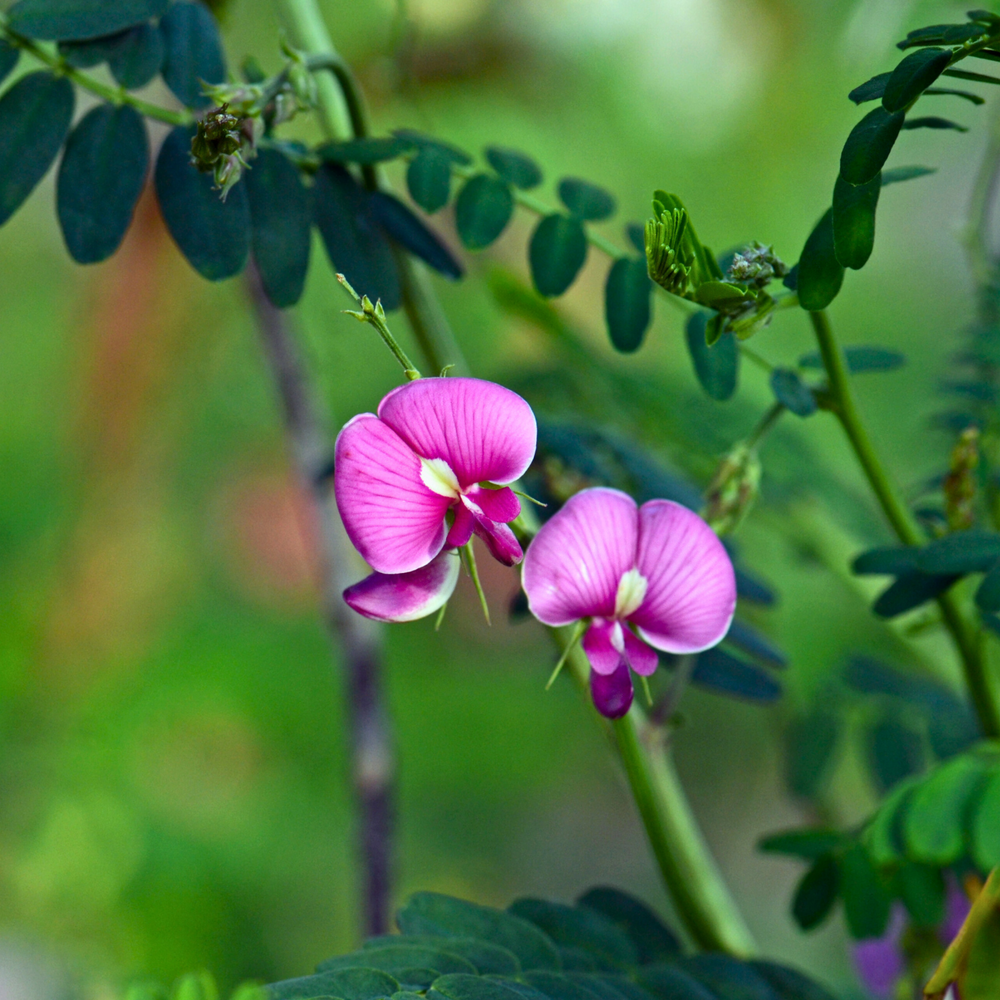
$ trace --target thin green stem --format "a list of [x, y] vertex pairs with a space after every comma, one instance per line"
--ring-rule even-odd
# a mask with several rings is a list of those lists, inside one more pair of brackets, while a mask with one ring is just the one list
[[[755, 942], [725, 884], [692, 813], [664, 742], [664, 729], [650, 724], [641, 708], [635, 702], [624, 718], [610, 722], [594, 712], [622, 765], [658, 867], [677, 912], [692, 940], [700, 949], [724, 952], [743, 959], [757, 953]], [[590, 665], [583, 650], [577, 644], [569, 649], [567, 660], [575, 680], [584, 692], [589, 690]], [[572, 641], [572, 631], [568, 628], [549, 630], [558, 646], [564, 650]]]
[[390, 351], [400, 364], [407, 379], [411, 381], [421, 378], [421, 374], [396, 340], [387, 324], [384, 311], [380, 303], [372, 304], [368, 296], [359, 296], [343, 274], [337, 273], [337, 280], [361, 307], [360, 311], [346, 310], [346, 313], [374, 327]]
[[[897, 492], [880, 461], [856, 407], [844, 357], [825, 312], [810, 312], [810, 317], [827, 374], [832, 408], [840, 422], [870, 485], [886, 517], [899, 539], [904, 545], [919, 546], [925, 541], [917, 523]], [[995, 687], [988, 676], [981, 631], [968, 621], [954, 594], [946, 592], [937, 599], [946, 626], [951, 635], [962, 662], [965, 678], [984, 737], [1000, 737], [1000, 702]]]
[[763, 416], [746, 442], [746, 446], [752, 449], [756, 448], [771, 430], [786, 410], [784, 404], [776, 401]]
[[11, 31], [0, 21], [0, 37], [29, 54], [58, 75], [64, 76], [83, 89], [114, 105], [129, 105], [147, 117], [171, 125], [189, 125], [195, 120], [193, 114], [187, 110], [171, 110], [134, 97], [123, 88], [117, 88], [105, 84], [71, 66], [56, 52], [50, 51], [32, 40]]

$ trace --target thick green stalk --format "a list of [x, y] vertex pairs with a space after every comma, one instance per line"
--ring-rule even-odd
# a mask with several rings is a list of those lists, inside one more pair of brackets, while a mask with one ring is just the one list
[[[851, 388], [844, 357], [825, 312], [811, 312], [810, 316], [829, 381], [829, 392], [834, 411], [840, 422], [870, 485], [899, 540], [906, 545], [919, 546], [926, 541], [908, 508], [899, 497], [879, 459], [858, 412]], [[1000, 736], [1000, 704], [995, 686], [988, 675], [981, 633], [965, 616], [953, 593], [944, 593], [937, 599], [945, 625], [951, 634], [962, 663], [965, 678], [984, 736], [995, 738]]]
[[[726, 886], [706, 844], [685, 795], [664, 742], [664, 730], [651, 724], [636, 702], [625, 717], [610, 723], [596, 714], [620, 760], [659, 869], [675, 908], [691, 939], [702, 950], [724, 952], [743, 959], [757, 953], [755, 942]], [[575, 679], [585, 692], [589, 690], [590, 665], [578, 644], [569, 651], [568, 662]], [[561, 649], [573, 639], [569, 628], [550, 630]]]

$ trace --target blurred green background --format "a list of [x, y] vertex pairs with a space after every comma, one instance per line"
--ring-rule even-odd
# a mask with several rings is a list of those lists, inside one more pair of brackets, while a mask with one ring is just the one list
[[[358, 940], [357, 881], [339, 675], [317, 617], [307, 507], [289, 471], [280, 420], [241, 282], [209, 286], [187, 269], [146, 202], [120, 255], [88, 271], [70, 264], [53, 217], [51, 177], [0, 235], [0, 998], [22, 1000], [78, 990], [103, 998], [137, 974], [167, 979], [204, 965], [224, 984], [297, 975]], [[615, 190], [622, 210], [605, 233], [621, 243], [621, 221], [644, 219], [654, 186], [682, 194], [704, 240], [720, 248], [759, 238], [792, 263], [830, 196], [842, 141], [858, 116], [846, 92], [891, 62], [906, 27], [963, 17], [964, 5], [860, 0], [328, 0], [322, 5], [335, 41], [363, 79], [378, 130], [415, 126], [477, 151], [490, 142], [526, 149], [546, 170], [545, 198], [561, 175], [580, 175]], [[485, 626], [466, 581], [437, 636], [429, 620], [386, 630], [386, 679], [400, 752], [396, 897], [424, 887], [503, 906], [520, 893], [570, 900], [593, 883], [615, 883], [666, 909], [641, 829], [586, 706], [567, 682], [543, 692], [553, 653], [534, 624]], [[867, 614], [864, 597], [842, 574], [849, 555], [887, 536], [833, 422], [822, 413], [804, 422], [788, 416], [764, 447], [763, 500], [739, 534], [747, 564], [779, 591], [777, 607], [748, 613], [790, 656], [784, 700], [766, 709], [689, 691], [675, 753], [699, 818], [765, 952], [812, 970], [848, 995], [855, 987], [840, 916], [809, 937], [796, 931], [787, 909], [800, 866], [756, 852], [759, 835], [818, 817], [786, 790], [783, 734], [854, 651], [913, 665], [906, 648]], [[438, 290], [474, 372], [521, 389], [541, 414], [583, 421], [633, 440], [704, 488], [721, 453], [750, 430], [770, 400], [765, 374], [747, 366], [735, 401], [713, 404], [696, 387], [677, 314], [661, 299], [646, 345], [635, 356], [615, 356], [606, 342], [600, 294], [608, 262], [592, 251], [584, 277], [557, 306], [592, 355], [595, 375], [545, 334], [498, 307], [487, 279], [498, 267], [525, 278], [525, 244], [534, 219], [523, 215], [488, 253], [465, 256], [468, 280]], [[929, 163], [938, 174], [885, 192], [872, 263], [849, 279], [831, 314], [844, 342], [898, 347], [910, 361], [901, 372], [858, 380], [860, 401], [898, 480], [909, 490], [943, 467], [951, 441], [928, 422], [944, 406], [937, 387], [974, 307], [959, 240], [971, 177], [994, 111], [964, 105], [941, 110], [974, 127], [971, 133], [905, 132], [890, 164]], [[298, 326], [336, 425], [375, 405], [399, 373], [370, 330], [339, 314], [346, 303], [319, 244]], [[269, 71], [281, 63], [269, 0], [230, 0], [223, 19], [231, 63], [253, 52]], [[843, 749], [821, 815], [838, 823], [861, 819], [875, 799], [855, 746]], [[788, 311], [753, 342], [770, 361], [790, 363], [812, 346], [804, 313]], [[485, 584], [497, 609], [515, 592], [516, 575], [491, 563]], [[457, 247], [449, 210], [433, 223]]]

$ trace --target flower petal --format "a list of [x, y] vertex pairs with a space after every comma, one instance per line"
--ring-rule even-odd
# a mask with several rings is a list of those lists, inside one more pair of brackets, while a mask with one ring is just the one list
[[379, 573], [406, 573], [425, 565], [440, 552], [446, 537], [445, 513], [451, 501], [427, 488], [421, 480], [419, 458], [391, 428], [372, 414], [361, 414], [348, 423], [339, 434], [336, 444], [334, 481], [336, 501], [350, 539], [366, 561]]
[[508, 487], [496, 490], [481, 487], [477, 485], [472, 487], [466, 491], [465, 497], [477, 505], [484, 515], [494, 522], [509, 523], [519, 516], [521, 509], [520, 501], [516, 494]]
[[590, 676], [590, 684], [593, 701], [599, 713], [608, 718], [616, 719], [625, 715], [631, 706], [633, 698], [633, 688], [628, 668], [623, 660], [612, 674], [605, 675], [592, 670]]
[[449, 532], [445, 543], [448, 548], [459, 548], [465, 545], [471, 537], [475, 526], [475, 519], [471, 511], [464, 504], [460, 503], [454, 507], [455, 519]]
[[587, 616], [612, 617], [620, 578], [635, 565], [638, 530], [638, 517], [636, 503], [621, 491], [600, 487], [578, 492], [542, 527], [529, 547], [524, 561], [523, 584], [532, 613], [544, 623], [552, 626], [565, 625]]
[[420, 378], [390, 392], [379, 406], [379, 417], [387, 423], [423, 458], [443, 458], [456, 474], [463, 489], [484, 481], [505, 484], [518, 479], [526, 470], [534, 457], [537, 435], [535, 417], [529, 405], [517, 394], [497, 384], [472, 378]]
[[734, 571], [729, 557], [717, 536], [703, 520], [685, 507], [671, 501], [653, 499], [639, 509], [637, 568], [649, 582], [645, 599], [629, 620], [639, 627], [639, 635], [657, 649], [673, 653], [697, 652], [714, 646], [726, 635], [735, 610], [736, 592]]
[[442, 553], [425, 566], [405, 574], [384, 574], [376, 572], [344, 591], [344, 600], [355, 611], [369, 618], [384, 622], [408, 622], [427, 616], [440, 609], [452, 595], [459, 575], [460, 561], [456, 551], [448, 551]]
[[625, 657], [631, 669], [640, 675], [649, 676], [654, 673], [658, 665], [658, 656], [652, 648], [636, 636], [629, 629], [623, 629], [625, 653]]
[[477, 536], [483, 540], [493, 557], [506, 566], [514, 566], [523, 559], [523, 551], [513, 531], [505, 524], [495, 522], [473, 512], [475, 523], [473, 530]]
[[612, 636], [616, 623], [612, 621], [598, 620], [588, 628], [583, 638], [581, 645], [590, 663], [592, 670], [600, 674], [609, 675], [615, 672], [622, 660], [622, 655], [614, 646], [612, 642]]

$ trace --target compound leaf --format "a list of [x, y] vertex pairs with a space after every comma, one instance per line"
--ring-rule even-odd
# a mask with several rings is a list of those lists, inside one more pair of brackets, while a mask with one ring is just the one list
[[835, 253], [838, 260], [845, 268], [860, 269], [866, 264], [874, 247], [876, 210], [882, 185], [882, 177], [878, 172], [868, 183], [853, 186], [838, 175], [833, 196], [832, 219]]
[[81, 40], [110, 35], [162, 15], [166, 12], [170, 0], [20, 0], [8, 10], [8, 23], [11, 30], [28, 37], [46, 40]]
[[575, 218], [587, 221], [601, 221], [611, 216], [616, 208], [616, 200], [611, 193], [596, 185], [578, 178], [563, 178], [558, 184], [558, 194], [561, 201]]
[[455, 205], [456, 228], [463, 243], [470, 250], [483, 249], [495, 241], [507, 226], [513, 214], [514, 202], [510, 188], [504, 181], [486, 174], [477, 174], [468, 180], [459, 193]]
[[532, 235], [529, 246], [529, 262], [535, 289], [546, 298], [562, 295], [570, 286], [585, 263], [588, 245], [585, 231], [579, 219], [556, 213], [541, 219]]
[[852, 130], [842, 151], [840, 165], [840, 176], [850, 184], [859, 185], [866, 184], [879, 173], [889, 155], [905, 119], [905, 113], [901, 111], [890, 113], [880, 106], [867, 114]]
[[428, 214], [435, 213], [447, 204], [450, 197], [452, 158], [435, 146], [422, 146], [408, 166], [406, 176], [408, 190], [413, 201]]
[[500, 178], [514, 187], [527, 190], [537, 187], [543, 179], [542, 171], [536, 162], [530, 157], [516, 150], [497, 146], [491, 146], [484, 149], [487, 161]]
[[163, 36], [158, 26], [145, 23], [130, 30], [108, 58], [109, 69], [118, 84], [128, 90], [138, 89], [148, 85], [161, 70], [165, 55]]
[[370, 200], [372, 213], [388, 234], [407, 250], [424, 261], [432, 268], [451, 280], [457, 280], [463, 276], [463, 269], [448, 246], [405, 205], [391, 194], [375, 191]]
[[952, 55], [950, 50], [932, 47], [918, 50], [908, 55], [898, 64], [886, 83], [882, 99], [882, 105], [887, 112], [893, 113], [904, 109], [920, 96], [922, 92], [934, 82], [948, 66]]
[[844, 267], [836, 258], [832, 217], [832, 208], [825, 213], [808, 238], [802, 252], [797, 271], [797, 288], [800, 305], [808, 311], [820, 311], [826, 308], [839, 292], [844, 279]]
[[613, 263], [609, 271], [605, 291], [605, 316], [611, 342], [616, 349], [625, 353], [633, 352], [640, 347], [651, 321], [652, 311], [651, 304], [653, 285], [648, 276], [647, 265], [644, 259], [621, 258]]
[[205, 84], [225, 83], [226, 70], [221, 41], [215, 19], [204, 5], [186, 0], [176, 0], [161, 20], [160, 24], [165, 48], [163, 78], [169, 88], [185, 106], [192, 108], [206, 107], [212, 102], [201, 93]]

